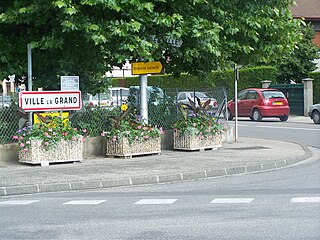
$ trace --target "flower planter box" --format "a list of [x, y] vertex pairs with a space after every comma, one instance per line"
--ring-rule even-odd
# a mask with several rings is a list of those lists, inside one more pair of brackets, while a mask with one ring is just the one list
[[130, 144], [127, 138], [123, 138], [119, 141], [111, 141], [113, 140], [107, 138], [106, 141], [106, 156], [110, 156], [121, 157], [130, 158], [133, 156], [151, 154], [160, 154], [161, 152], [161, 138], [153, 138], [146, 140], [142, 140], [134, 141]]
[[178, 131], [174, 131], [174, 149], [181, 150], [197, 150], [212, 149], [216, 150], [221, 147], [222, 147], [222, 135], [218, 134], [214, 136], [208, 136], [208, 137], [204, 139], [200, 139], [199, 135], [195, 133], [182, 133]]
[[29, 149], [27, 151], [19, 150], [19, 162], [27, 163], [32, 164], [41, 164], [41, 166], [47, 166], [51, 163], [83, 161], [83, 155], [82, 153], [83, 149], [83, 144], [82, 137], [75, 141], [67, 141], [63, 140], [59, 141], [56, 145], [49, 149], [45, 149], [42, 145], [40, 140], [32, 139], [30, 145]]

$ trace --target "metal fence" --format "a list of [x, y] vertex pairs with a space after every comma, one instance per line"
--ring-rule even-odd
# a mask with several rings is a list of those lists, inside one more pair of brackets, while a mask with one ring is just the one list
[[[215, 116], [217, 120], [222, 116], [227, 98], [226, 92], [224, 88], [205, 89], [167, 89], [153, 88], [148, 95], [148, 122], [153, 125], [161, 127], [165, 129], [171, 129], [173, 124], [179, 117], [178, 103], [188, 103], [188, 97], [196, 102], [196, 97], [200, 98], [202, 103], [210, 98], [212, 107], [208, 110]], [[99, 100], [98, 106], [90, 104], [85, 95], [82, 99], [82, 110], [70, 112], [70, 118], [74, 127], [86, 129], [89, 136], [99, 136], [102, 132], [111, 128], [110, 119], [111, 116], [115, 116], [120, 114], [121, 108], [120, 110], [121, 103], [125, 103], [130, 104], [137, 108], [137, 112], [139, 115], [139, 106], [140, 102], [139, 97], [140, 96], [139, 91], [129, 93], [129, 96], [124, 96], [117, 100], [117, 104], [109, 105], [107, 104], [101, 105]], [[15, 96], [10, 99], [10, 105], [2, 105], [0, 100], [0, 144], [3, 144], [13, 142], [12, 137], [19, 129], [19, 120], [21, 128], [22, 119], [27, 118], [22, 115], [17, 104], [17, 96]]]

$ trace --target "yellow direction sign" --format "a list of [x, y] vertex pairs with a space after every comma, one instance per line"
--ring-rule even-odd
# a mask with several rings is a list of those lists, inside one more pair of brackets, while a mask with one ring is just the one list
[[161, 63], [162, 62], [156, 61], [158, 62], [150, 62], [146, 63], [142, 62], [133, 62], [131, 68], [132, 66], [132, 75], [136, 75], [151, 74], [158, 74], [162, 72], [163, 67]]

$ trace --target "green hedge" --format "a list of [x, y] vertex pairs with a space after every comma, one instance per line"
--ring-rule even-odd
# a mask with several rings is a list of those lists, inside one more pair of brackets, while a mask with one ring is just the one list
[[319, 103], [320, 103], [320, 72], [314, 72], [307, 75], [311, 78], [314, 79], [313, 86], [313, 100], [314, 104]]
[[[214, 71], [205, 76], [182, 75], [178, 77], [175, 77], [171, 75], [156, 75], [148, 77], [148, 86], [158, 86], [165, 89], [168, 88], [191, 89], [209, 89], [215, 87], [223, 87], [227, 90], [228, 98], [234, 96], [234, 70], [228, 70], [226, 71]], [[276, 69], [273, 67], [263, 66], [265, 67], [259, 67], [240, 69], [239, 74], [238, 89], [239, 91], [246, 88], [255, 87], [261, 87], [261, 81], [265, 80], [269, 80], [275, 83], [276, 79]], [[123, 79], [112, 79], [112, 86], [119, 86], [128, 87], [134, 85], [139, 85], [139, 77], [130, 77]]]

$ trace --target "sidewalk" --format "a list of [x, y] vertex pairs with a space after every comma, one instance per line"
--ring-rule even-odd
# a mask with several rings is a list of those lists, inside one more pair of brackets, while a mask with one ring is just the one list
[[52, 164], [48, 167], [41, 167], [38, 165], [28, 165], [16, 162], [12, 164], [0, 167], [0, 196], [5, 196], [21, 194], [78, 190], [95, 189], [146, 184], [156, 184], [200, 179], [244, 173], [256, 172], [283, 167], [312, 157], [313, 153], [309, 148], [297, 144], [271, 140], [265, 140], [253, 138], [241, 138], [235, 143], [225, 143], [223, 147], [216, 151], [194, 151], [190, 152], [182, 151], [164, 151], [159, 155], [135, 157], [131, 159], [99, 157], [99, 158], [84, 159], [82, 163], [74, 163]]

